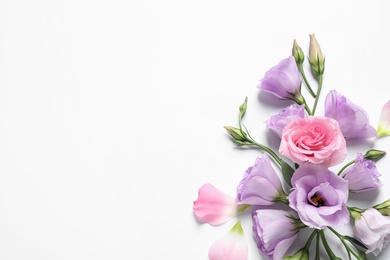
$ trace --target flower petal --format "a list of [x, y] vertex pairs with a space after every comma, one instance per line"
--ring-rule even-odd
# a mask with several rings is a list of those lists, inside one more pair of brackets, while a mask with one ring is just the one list
[[200, 187], [198, 193], [198, 197], [193, 206], [194, 213], [199, 221], [208, 223], [212, 225], [219, 225], [224, 223], [236, 216], [238, 213], [236, 199], [229, 195], [219, 190], [209, 183], [207, 183]]
[[210, 260], [246, 260], [248, 257], [248, 247], [247, 243], [240, 221], [238, 221], [232, 228], [229, 232], [215, 241], [210, 247], [208, 255]]
[[390, 100], [386, 102], [381, 111], [379, 121], [378, 128], [377, 130], [378, 136], [383, 136], [390, 135]]

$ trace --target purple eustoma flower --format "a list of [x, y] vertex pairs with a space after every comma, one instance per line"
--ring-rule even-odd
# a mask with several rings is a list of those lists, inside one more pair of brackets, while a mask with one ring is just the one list
[[341, 177], [348, 181], [349, 190], [353, 192], [359, 192], [376, 189], [383, 185], [379, 179], [380, 173], [378, 172], [374, 161], [369, 160], [365, 159], [363, 155], [359, 153], [356, 158], [353, 166], [347, 169], [342, 173]]
[[261, 252], [270, 257], [270, 259], [282, 259], [289, 248], [295, 240], [299, 230], [298, 221], [292, 217], [290, 213], [284, 210], [278, 209], [260, 209], [262, 210], [257, 210], [252, 213], [253, 227], [254, 237], [258, 248]]
[[296, 100], [296, 96], [301, 96], [300, 91], [302, 78], [297, 66], [297, 65], [293, 56], [288, 57], [288, 58], [281, 60], [278, 64], [267, 71], [264, 77], [260, 82], [258, 88], [273, 94], [280, 99], [285, 99]]
[[359, 214], [353, 214], [355, 219], [355, 223], [353, 229], [355, 236], [363, 242], [367, 247], [366, 254], [372, 253], [376, 256], [385, 248], [390, 240], [390, 218], [386, 216], [381, 215], [381, 213], [375, 209], [370, 208]]
[[274, 132], [280, 137], [282, 136], [282, 132], [285, 126], [299, 118], [304, 118], [305, 114], [304, 107], [304, 105], [301, 105], [293, 104], [282, 110], [279, 114], [273, 116], [268, 120], [265, 122], [266, 126]]
[[346, 203], [348, 198], [348, 182], [332, 172], [324, 166], [306, 163], [304, 163], [296, 170], [291, 180], [293, 190], [288, 197], [290, 203], [290, 207], [297, 211], [300, 219], [303, 223], [310, 227], [318, 229], [323, 229], [329, 226], [341, 226], [349, 223], [349, 213], [346, 207]]
[[375, 128], [369, 124], [368, 114], [360, 107], [355, 105], [345, 97], [334, 90], [332, 90], [327, 96], [325, 102], [325, 116], [335, 119], [339, 124], [340, 129], [346, 140], [361, 139], [374, 137], [378, 136]]
[[267, 154], [264, 154], [261, 158], [257, 158], [253, 166], [248, 168], [243, 177], [237, 189], [237, 198], [239, 204], [260, 205], [264, 206], [273, 204], [275, 199], [284, 195], [279, 177], [271, 165]]

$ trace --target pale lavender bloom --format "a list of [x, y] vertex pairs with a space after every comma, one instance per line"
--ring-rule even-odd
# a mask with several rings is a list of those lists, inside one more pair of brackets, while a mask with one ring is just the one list
[[390, 135], [390, 100], [385, 103], [385, 104], [382, 108], [379, 119], [378, 127], [377, 130], [378, 136], [385, 136]]
[[268, 71], [266, 73], [264, 77], [260, 82], [258, 88], [271, 93], [280, 99], [287, 99], [296, 100], [296, 96], [300, 96], [300, 91], [302, 78], [297, 66], [297, 65], [293, 56], [289, 56], [291, 57], [281, 60], [277, 65], [273, 67]]
[[237, 190], [237, 194], [238, 204], [261, 205], [270, 205], [274, 203], [274, 199], [280, 196], [283, 192], [281, 183], [279, 178], [277, 174], [271, 165], [267, 154], [264, 154], [261, 158], [257, 158], [253, 166], [248, 168], [239, 184]]
[[296, 239], [299, 229], [296, 222], [289, 212], [279, 209], [261, 209], [252, 212], [253, 227], [254, 237], [258, 248], [261, 252], [270, 257], [270, 259], [282, 259], [287, 251], [294, 241]]
[[363, 242], [368, 248], [366, 253], [373, 253], [376, 257], [380, 253], [383, 248], [385, 248], [390, 240], [390, 218], [386, 216], [383, 216], [380, 212], [372, 208], [366, 210], [358, 217], [355, 216], [355, 223], [353, 229], [355, 236]]
[[329, 226], [341, 226], [349, 223], [349, 213], [346, 207], [346, 203], [348, 198], [348, 182], [334, 173], [324, 166], [307, 163], [304, 163], [296, 170], [291, 180], [293, 190], [288, 197], [290, 203], [290, 207], [297, 211], [300, 219], [303, 223], [310, 227], [318, 229], [323, 229]]
[[267, 127], [271, 129], [280, 137], [282, 136], [282, 132], [285, 126], [299, 118], [304, 118], [305, 114], [304, 107], [304, 105], [301, 105], [293, 104], [282, 110], [279, 114], [273, 116], [268, 120], [265, 122]]
[[378, 136], [375, 128], [369, 124], [369, 119], [367, 113], [360, 107], [355, 105], [345, 97], [334, 90], [332, 90], [327, 96], [325, 102], [325, 116], [335, 119], [339, 124], [339, 126], [346, 140], [361, 139], [374, 137]]
[[380, 173], [378, 172], [374, 161], [369, 160], [365, 159], [361, 153], [358, 153], [357, 157], [356, 157], [354, 165], [352, 167], [348, 168], [342, 173], [341, 177], [348, 181], [349, 190], [353, 192], [359, 192], [376, 189], [383, 185], [379, 179]]

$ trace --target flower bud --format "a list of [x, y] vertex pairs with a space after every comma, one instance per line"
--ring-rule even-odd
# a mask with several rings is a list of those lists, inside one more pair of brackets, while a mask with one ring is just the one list
[[303, 248], [298, 251], [292, 256], [287, 256], [282, 259], [284, 260], [309, 260], [309, 252]]
[[387, 200], [379, 204], [374, 206], [373, 208], [374, 208], [379, 211], [382, 215], [389, 216], [390, 216], [390, 199]]
[[303, 63], [304, 59], [304, 54], [302, 50], [298, 45], [295, 39], [294, 39], [292, 51], [292, 54], [295, 59], [296, 63], [301, 64]]
[[224, 127], [227, 131], [233, 138], [236, 141], [245, 141], [247, 140], [245, 132], [243, 132], [239, 129], [234, 127], [228, 126], [224, 126]]
[[312, 69], [315, 73], [317, 75], [322, 75], [324, 72], [324, 67], [325, 59], [320, 47], [316, 39], [314, 34], [310, 34], [310, 36], [309, 56], [308, 58]]
[[369, 159], [367, 160], [377, 161], [383, 157], [385, 156], [386, 152], [384, 151], [373, 149], [372, 149], [368, 151], [364, 154], [364, 158]]

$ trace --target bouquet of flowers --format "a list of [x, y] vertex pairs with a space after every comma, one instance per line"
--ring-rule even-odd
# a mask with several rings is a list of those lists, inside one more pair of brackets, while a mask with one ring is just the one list
[[[194, 214], [199, 221], [218, 226], [246, 212], [250, 212], [253, 223], [253, 235], [259, 251], [271, 259], [320, 259], [321, 252], [326, 253], [330, 259], [341, 259], [334, 252], [327, 238], [329, 234], [333, 235], [341, 242], [348, 258], [367, 259], [368, 255], [377, 256], [390, 240], [390, 199], [369, 208], [349, 207], [348, 202], [349, 193], [359, 193], [378, 188], [382, 186], [375, 163], [385, 155], [384, 151], [372, 149], [358, 153], [355, 160], [343, 164], [336, 173], [329, 168], [340, 165], [347, 158], [347, 141], [379, 137], [390, 135], [390, 100], [383, 106], [376, 129], [370, 125], [367, 113], [344, 96], [334, 90], [330, 91], [325, 98], [325, 114], [320, 116], [315, 113], [322, 87], [325, 64], [325, 58], [314, 34], [311, 33], [308, 59], [317, 84], [316, 91], [310, 86], [303, 67], [305, 55], [295, 40], [292, 49], [292, 55], [282, 60], [275, 66], [266, 72], [258, 87], [262, 91], [269, 92], [277, 98], [291, 100], [292, 104], [270, 118], [264, 123], [280, 138], [280, 144], [277, 152], [253, 139], [242, 122], [247, 108], [247, 99], [239, 108], [238, 127], [224, 126], [237, 146], [253, 146], [263, 150], [262, 156], [256, 159], [253, 166], [247, 169], [237, 187], [237, 197], [232, 197], [208, 183], [199, 188], [198, 196], [193, 205]], [[208, 254], [210, 259], [237, 260], [248, 258], [248, 247], [239, 218], [236, 223], [227, 234], [214, 242], [211, 246]], [[286, 255], [290, 247], [298, 241], [297, 236], [304, 229], [308, 229], [306, 242], [296, 252]], [[306, 86], [314, 105], [310, 108], [301, 92], [302, 83]], [[352, 226], [353, 236], [340, 234], [337, 228], [348, 224]], [[272, 161], [279, 167], [275, 170]], [[283, 176], [284, 186], [279, 176]]]

